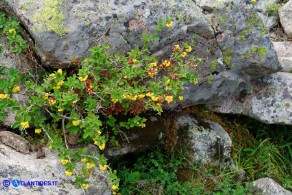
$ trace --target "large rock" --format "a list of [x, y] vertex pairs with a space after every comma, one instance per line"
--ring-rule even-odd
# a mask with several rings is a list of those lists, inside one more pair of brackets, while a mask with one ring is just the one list
[[216, 111], [223, 113], [227, 113], [242, 114], [252, 117], [266, 123], [277, 124], [292, 124], [292, 103], [292, 94], [291, 96], [292, 88], [292, 74], [283, 72], [279, 72], [256, 80], [253, 83], [252, 88], [243, 90], [237, 95], [231, 96], [227, 98], [222, 99], [215, 103], [209, 105], [209, 107]]
[[258, 14], [262, 20], [264, 24], [267, 29], [270, 29], [275, 26], [279, 23], [278, 11], [277, 8], [280, 7], [280, 0], [266, 0], [262, 1], [260, 0], [255, 3], [255, 7], [256, 9]]
[[262, 178], [253, 182], [253, 194], [258, 195], [292, 195], [292, 192], [287, 190], [286, 190], [276, 182], [273, 179], [269, 178]]
[[[0, 190], [1, 194], [9, 194], [13, 195], [20, 194], [41, 195], [58, 194], [71, 194], [78, 195], [84, 194], [82, 189], [76, 189], [74, 186], [73, 177], [66, 177], [64, 167], [61, 163], [57, 153], [51, 151], [47, 148], [45, 148], [46, 157], [42, 159], [36, 159], [34, 154], [22, 154], [0, 143], [0, 179], [1, 183]], [[105, 171], [101, 171], [97, 168], [94, 169], [95, 175], [89, 179], [89, 189], [85, 191], [85, 194], [111, 194], [110, 188], [108, 182], [108, 173]], [[51, 181], [51, 186], [48, 182], [44, 185], [25, 186], [23, 185], [16, 187], [13, 186], [13, 180], [20, 180], [25, 182], [38, 181]], [[9, 183], [10, 180], [10, 185], [6, 187], [4, 185]], [[4, 180], [9, 180], [5, 182]]]
[[226, 131], [218, 124], [214, 122], [207, 120], [203, 120], [192, 117], [193, 116], [181, 116], [176, 119], [176, 126], [178, 133], [178, 146], [186, 148], [189, 154], [190, 159], [194, 162], [199, 162], [205, 164], [210, 164], [224, 166], [229, 165], [234, 166], [231, 156], [231, 149], [232, 143], [231, 139]]
[[193, 55], [202, 58], [202, 63], [198, 69], [200, 76], [200, 86], [186, 85], [186, 93], [191, 93], [186, 100], [187, 104], [199, 104], [216, 101], [217, 97], [228, 96], [241, 89], [244, 83], [248, 83], [251, 77], [258, 77], [270, 73], [276, 72], [280, 67], [268, 34], [261, 20], [257, 15], [253, 6], [245, 0], [225, 1], [220, 1], [213, 5], [211, 13], [206, 13], [195, 2], [187, 0], [179, 1], [163, 1], [141, 0], [129, 5], [128, 0], [118, 1], [107, 1], [95, 2], [87, 0], [79, 1], [58, 0], [54, 1], [5, 0], [3, 5], [18, 17], [31, 35], [38, 54], [46, 65], [56, 68], [67, 65], [74, 59], [81, 59], [88, 54], [88, 49], [98, 42], [109, 42], [113, 51], [125, 53], [131, 48], [142, 45], [141, 32], [153, 33], [158, 19], [170, 16], [174, 24], [173, 28], [164, 28], [162, 32], [158, 34], [158, 41], [150, 45], [150, 51], [158, 56], [164, 56], [172, 50], [173, 44], [185, 41], [193, 44]]
[[276, 50], [278, 57], [280, 63], [283, 69], [280, 71], [284, 72], [288, 72], [291, 73], [292, 69], [292, 43], [291, 41], [288, 41], [284, 42], [273, 42], [273, 44]]
[[283, 28], [288, 37], [291, 37], [292, 39], [292, 0], [289, 0], [279, 11], [280, 21]]

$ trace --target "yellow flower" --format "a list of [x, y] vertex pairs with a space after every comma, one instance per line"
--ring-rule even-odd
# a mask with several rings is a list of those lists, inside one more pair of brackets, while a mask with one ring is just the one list
[[61, 159], [61, 163], [64, 165], [68, 163], [70, 161], [67, 159]]
[[57, 84], [57, 86], [62, 86], [64, 83], [64, 81], [59, 81]]
[[82, 188], [85, 190], [87, 190], [89, 186], [88, 184], [82, 184]]
[[111, 187], [113, 191], [115, 191], [119, 188], [118, 187], [117, 185], [112, 185], [112, 187]]
[[56, 102], [56, 100], [54, 99], [49, 99], [49, 103], [50, 105], [54, 105]]
[[49, 94], [47, 93], [45, 93], [44, 98], [44, 99], [48, 99]]
[[72, 176], [73, 172], [72, 174], [72, 171], [68, 170], [69, 171], [65, 171], [66, 176], [68, 176], [68, 177]]
[[171, 65], [170, 61], [166, 60], [164, 60], [162, 64], [163, 66], [168, 67]]
[[157, 66], [157, 62], [152, 62], [154, 63], [150, 63], [149, 66], [151, 68]]
[[172, 22], [168, 22], [164, 25], [168, 28], [171, 28], [173, 26], [173, 22], [171, 21]]
[[58, 69], [57, 72], [59, 75], [62, 75], [62, 69]]
[[117, 103], [118, 101], [118, 99], [117, 98], [113, 98], [111, 101], [114, 103]]
[[43, 131], [39, 128], [36, 128], [35, 131], [36, 134], [39, 134]]
[[94, 167], [96, 165], [93, 163], [87, 163], [86, 166], [87, 164], [87, 169], [90, 169]]
[[20, 91], [20, 86], [18, 85], [14, 85], [13, 90], [11, 90], [15, 93]]
[[173, 50], [176, 51], [180, 50], [180, 48], [181, 50], [180, 45], [177, 44], [175, 45]]
[[9, 34], [16, 34], [16, 33], [15, 29], [9, 29], [8, 33], [9, 31]]
[[74, 126], [78, 126], [80, 123], [80, 121], [74, 120], [73, 119], [72, 123]]
[[193, 81], [194, 84], [198, 84], [198, 82], [199, 82], [197, 78], [196, 77]]
[[96, 134], [97, 136], [101, 135], [101, 131], [97, 131]]
[[7, 98], [8, 94], [0, 94], [0, 99], [4, 99]]
[[178, 97], [181, 102], [184, 98], [183, 96], [182, 96], [180, 96]]
[[145, 97], [145, 95], [143, 94], [141, 94], [137, 96], [141, 99]]
[[29, 127], [29, 123], [27, 122], [21, 122], [20, 126], [22, 127], [20, 128], [24, 128], [24, 129]]
[[155, 96], [151, 96], [151, 100], [155, 102], [159, 100], [159, 97]]
[[54, 148], [53, 147], [50, 143], [49, 148], [50, 149]]
[[174, 102], [173, 101], [173, 96], [168, 95], [165, 97], [165, 101], [168, 103]]
[[88, 79], [88, 75], [87, 75], [83, 77], [80, 76], [80, 77], [77, 78], [82, 82], [84, 82]]
[[102, 171], [107, 169], [107, 166], [105, 165], [99, 165], [100, 170], [102, 170]]
[[56, 85], [58, 86], [54, 86], [53, 89], [60, 89], [60, 86]]
[[105, 144], [104, 143], [100, 145], [99, 144], [99, 149], [102, 150], [106, 149], [105, 148]]
[[87, 158], [83, 158], [82, 157], [81, 162], [85, 163], [89, 160]]
[[54, 78], [55, 78], [55, 74], [53, 73], [48, 76]]
[[181, 57], [183, 58], [187, 56], [187, 52], [182, 52]]
[[189, 46], [189, 47], [184, 50], [189, 53], [190, 52], [192, 51], [192, 47]]
[[256, 3], [256, 0], [251, 0], [252, 3]]
[[59, 112], [63, 112], [65, 110], [63, 108], [59, 108], [58, 111]]
[[76, 104], [77, 102], [77, 100], [75, 100], [71, 103]]
[[134, 63], [134, 65], [137, 61], [137, 59], [132, 59], [132, 63]]

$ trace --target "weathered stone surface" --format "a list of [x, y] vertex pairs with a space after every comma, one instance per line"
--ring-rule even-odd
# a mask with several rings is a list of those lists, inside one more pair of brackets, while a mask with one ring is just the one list
[[222, 99], [215, 103], [209, 105], [209, 107], [219, 112], [224, 113], [228, 113], [243, 114], [254, 118], [266, 123], [281, 124], [292, 124], [292, 103], [292, 74], [283, 72], [277, 72], [279, 73], [272, 74], [256, 80], [252, 84], [252, 88], [243, 90], [237, 95]]
[[280, 71], [285, 72], [292, 73], [292, 57], [279, 57], [279, 61], [283, 69]]
[[286, 190], [273, 180], [274, 179], [268, 178], [262, 178], [253, 182], [253, 194], [258, 195], [292, 195], [292, 192]]
[[292, 39], [292, 1], [290, 0], [279, 10], [280, 21], [283, 28], [288, 37], [291, 37]]
[[278, 24], [278, 16], [277, 12], [271, 12], [271, 9], [275, 9], [278, 5], [280, 2], [280, 0], [269, 0], [261, 1], [262, 0], [258, 1], [254, 4], [257, 11], [257, 13], [261, 19], [262, 19], [263, 23], [267, 29], [270, 29]]
[[[52, 152], [47, 148], [44, 149], [46, 154], [46, 158], [42, 159], [35, 159], [35, 155], [31, 154], [26, 155], [19, 153], [12, 149], [0, 143], [0, 179], [1, 183], [0, 190], [1, 194], [8, 194], [12, 195], [23, 194], [38, 195], [61, 194], [72, 194], [76, 195], [87, 194], [111, 194], [110, 187], [108, 183], [108, 175], [106, 171], [101, 171], [96, 167], [94, 170], [94, 175], [89, 180], [89, 189], [84, 192], [82, 189], [75, 189], [73, 181], [73, 177], [68, 177], [65, 175], [65, 171], [56, 152]], [[17, 188], [13, 187], [11, 182], [10, 187], [4, 187], [2, 184], [3, 180], [10, 180], [10, 182], [15, 179], [28, 182], [29, 181], [57, 181], [57, 186], [25, 186], [21, 185]]]
[[[137, 1], [130, 5], [127, 0], [119, 1], [105, 1], [93, 2], [88, 0], [78, 1], [58, 0], [55, 5], [48, 3], [50, 1], [10, 0], [3, 3], [19, 18], [34, 40], [37, 52], [42, 58], [45, 65], [58, 68], [71, 62], [72, 57], [81, 59], [88, 54], [88, 49], [98, 41], [111, 43], [112, 50], [124, 53], [133, 47], [142, 45], [141, 36], [142, 32], [153, 33], [158, 19], [170, 16], [174, 23], [173, 28], [164, 28], [162, 32], [158, 34], [158, 41], [150, 45], [151, 52], [159, 57], [163, 57], [172, 50], [173, 44], [185, 41], [193, 44], [193, 52], [189, 55], [194, 55], [202, 58], [202, 63], [198, 68], [201, 78], [198, 86], [186, 85], [186, 93], [190, 92], [186, 101], [190, 105], [199, 104], [216, 101], [217, 97], [227, 96], [241, 90], [242, 86], [249, 82], [250, 78], [258, 77], [270, 73], [276, 72], [280, 67], [279, 63], [265, 27], [257, 15], [253, 6], [245, 0], [221, 1], [212, 4], [212, 12], [205, 14], [200, 7], [202, 1], [197, 1], [198, 5], [193, 1], [188, 0], [176, 1], [169, 1], [163, 0], [159, 1], [145, 0]], [[54, 9], [42, 17], [38, 13], [45, 13], [50, 7]], [[42, 18], [53, 13], [59, 17], [52, 16], [46, 19]], [[62, 20], [56, 24], [57, 18]], [[40, 22], [41, 18], [47, 22]]]
[[178, 146], [182, 146], [188, 148], [189, 154], [193, 162], [200, 162], [206, 164], [212, 164], [224, 166], [229, 165], [234, 166], [231, 156], [231, 147], [232, 143], [231, 139], [228, 134], [221, 126], [214, 122], [207, 120], [200, 120], [195, 118], [191, 116], [181, 116], [176, 119], [176, 126], [178, 130], [179, 138], [179, 142]]
[[0, 143], [4, 144], [11, 147], [12, 148], [22, 153], [27, 154], [30, 152], [31, 148], [30, 144], [27, 140], [22, 137], [21, 136], [9, 131], [0, 131]]
[[277, 53], [277, 56], [280, 57], [292, 57], [292, 43], [291, 41], [287, 41], [285, 42], [273, 42], [273, 44]]

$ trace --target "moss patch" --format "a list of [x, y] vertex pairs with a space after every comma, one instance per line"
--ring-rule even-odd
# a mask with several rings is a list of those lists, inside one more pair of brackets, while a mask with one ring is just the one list
[[48, 31], [52, 31], [61, 36], [67, 33], [66, 29], [62, 23], [64, 20], [64, 16], [62, 12], [61, 11], [61, 6], [63, 2], [63, 0], [44, 0], [44, 5], [43, 9], [35, 14], [32, 21], [35, 22], [35, 29], [38, 30]]

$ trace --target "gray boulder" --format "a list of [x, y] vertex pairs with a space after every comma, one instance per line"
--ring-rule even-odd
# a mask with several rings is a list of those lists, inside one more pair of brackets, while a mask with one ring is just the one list
[[[108, 182], [108, 175], [107, 171], [101, 171], [97, 168], [94, 168], [94, 176], [89, 177], [89, 186], [88, 190], [84, 191], [81, 189], [77, 189], [74, 187], [73, 176], [67, 177], [63, 166], [61, 163], [57, 153], [46, 148], [44, 148], [46, 155], [46, 157], [42, 159], [36, 159], [34, 154], [22, 154], [0, 143], [0, 182], [7, 181], [3, 183], [2, 182], [0, 188], [1, 194], [9, 194], [13, 195], [20, 194], [43, 195], [56, 194], [72, 194], [76, 195], [87, 194], [111, 194], [110, 188]], [[23, 182], [17, 187], [13, 187], [13, 180], [18, 180]], [[37, 182], [33, 185], [26, 182], [41, 181], [44, 185]]]
[[267, 29], [270, 29], [275, 26], [279, 23], [279, 19], [277, 7], [278, 9], [280, 6], [280, 0], [268, 0], [262, 1], [260, 0], [255, 3], [255, 7], [257, 11], [257, 13], [262, 20], [264, 24]]
[[292, 124], [292, 118], [291, 114], [292, 110], [292, 103], [291, 105], [292, 98], [291, 94], [292, 78], [292, 74], [283, 72], [280, 72], [267, 76], [261, 78], [253, 81], [253, 84], [251, 88], [243, 90], [239, 94], [222, 99], [215, 103], [207, 105], [212, 109], [218, 112], [223, 113], [243, 114], [254, 118], [258, 120], [266, 123], [275, 124]]
[[292, 195], [292, 192], [286, 190], [282, 187], [276, 182], [273, 179], [269, 178], [262, 178], [253, 182], [253, 194], [258, 195]]
[[279, 10], [280, 21], [283, 28], [287, 36], [292, 38], [292, 1], [290, 0]]
[[189, 156], [193, 162], [199, 162], [205, 164], [210, 164], [224, 166], [230, 165], [233, 167], [235, 166], [231, 157], [231, 149], [232, 143], [231, 139], [228, 134], [221, 126], [214, 122], [207, 120], [203, 120], [195, 118], [191, 116], [181, 116], [176, 119], [176, 127], [178, 131], [178, 145], [176, 146], [187, 148], [188, 150]]
[[257, 16], [255, 8], [245, 0], [221, 1], [212, 4], [210, 12], [201, 10], [202, 1], [195, 2], [187, 0], [179, 1], [159, 1], [141, 0], [129, 5], [126, 1], [109, 1], [95, 2], [87, 0], [83, 1], [57, 1], [53, 4], [47, 1], [11, 0], [5, 0], [2, 6], [16, 15], [24, 25], [31, 36], [37, 52], [45, 65], [56, 68], [69, 65], [72, 59], [81, 59], [88, 54], [88, 49], [98, 43], [110, 42], [112, 51], [124, 53], [135, 47], [142, 45], [141, 36], [142, 32], [153, 33], [158, 19], [170, 16], [174, 23], [173, 28], [164, 28], [162, 32], [158, 33], [158, 40], [150, 45], [151, 52], [157, 56], [162, 58], [170, 52], [174, 44], [185, 41], [193, 44], [193, 50], [191, 54], [202, 58], [202, 62], [197, 70], [200, 74], [199, 85], [190, 85], [186, 86], [186, 103], [188, 105], [200, 104], [215, 101], [219, 97], [227, 96], [239, 91], [252, 78], [258, 77], [275, 72], [280, 69], [276, 54], [266, 29], [260, 18]]

